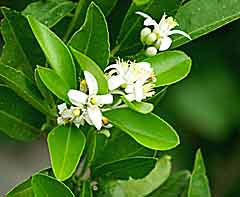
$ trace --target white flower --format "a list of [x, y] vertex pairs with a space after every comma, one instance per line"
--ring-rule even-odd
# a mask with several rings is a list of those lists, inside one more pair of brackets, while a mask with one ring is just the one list
[[[168, 49], [171, 45], [172, 43], [172, 39], [168, 36], [175, 34], [179, 34], [184, 36], [188, 38], [189, 39], [191, 39], [191, 37], [186, 33], [180, 30], [171, 30], [174, 28], [178, 25], [176, 21], [172, 18], [174, 17], [167, 17], [167, 15], [165, 13], [162, 17], [159, 23], [158, 23], [148, 15], [142, 12], [137, 12], [135, 13], [145, 18], [144, 23], [145, 26], [152, 26], [154, 27], [153, 32], [154, 33], [156, 34], [157, 40], [155, 43], [155, 47], [159, 49], [159, 51], [163, 51]], [[141, 38], [141, 40], [146, 40], [150, 39], [147, 37], [151, 34], [148, 34], [148, 35], [145, 39]]]
[[78, 107], [82, 109], [83, 110], [84, 118], [89, 124], [93, 124], [98, 130], [100, 130], [102, 126], [102, 113], [100, 107], [101, 107], [105, 104], [111, 104], [113, 101], [113, 97], [111, 94], [101, 95], [97, 95], [98, 90], [98, 86], [97, 82], [95, 78], [92, 74], [87, 71], [84, 71], [84, 75], [86, 80], [86, 82], [88, 89], [88, 95], [85, 93], [81, 91], [77, 90], [73, 90], [73, 89], [68, 92], [68, 96], [70, 101], [73, 105]]
[[138, 63], [127, 61], [129, 62], [123, 62], [125, 61], [118, 60], [116, 64], [113, 64], [107, 67], [105, 70], [106, 71], [110, 70], [108, 74], [108, 82], [109, 90], [112, 91], [117, 89], [120, 88], [124, 89], [124, 93], [123, 93], [129, 101], [133, 101], [135, 100], [140, 102], [140, 101], [153, 94], [154, 93], [152, 89], [147, 91], [148, 90], [143, 91], [145, 85], [150, 84], [152, 84], [151, 87], [155, 86], [153, 84], [155, 81], [155, 76], [150, 64], [146, 62], [142, 62]]

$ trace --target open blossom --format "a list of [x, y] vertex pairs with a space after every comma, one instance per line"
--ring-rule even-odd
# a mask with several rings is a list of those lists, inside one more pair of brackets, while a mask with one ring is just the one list
[[102, 117], [101, 107], [106, 104], [111, 104], [113, 101], [113, 96], [110, 94], [101, 95], [97, 95], [98, 89], [98, 85], [96, 80], [94, 76], [90, 73], [84, 70], [84, 74], [88, 90], [88, 94], [82, 91], [78, 90], [72, 90], [74, 89], [69, 90], [68, 95], [70, 102], [76, 107], [82, 110], [82, 119], [86, 120], [90, 125], [94, 125], [98, 130], [100, 130], [103, 124], [102, 122], [103, 116]]
[[[137, 12], [135, 13], [142, 16], [145, 18], [144, 23], [145, 26], [148, 26], [142, 30], [141, 35], [141, 39], [144, 44], [149, 45], [154, 45], [159, 51], [163, 51], [168, 49], [171, 45], [173, 40], [169, 37], [174, 34], [179, 34], [191, 39], [191, 37], [186, 33], [180, 30], [172, 30], [178, 25], [177, 22], [172, 18], [174, 17], [168, 17], [165, 13], [162, 17], [159, 23], [158, 23], [148, 15], [142, 12]], [[149, 28], [147, 27], [149, 26], [153, 26], [153, 31]]]
[[127, 61], [129, 62], [124, 62], [119, 59], [116, 63], [109, 66], [104, 70], [109, 72], [107, 73], [109, 90], [112, 91], [118, 89], [123, 89], [123, 93], [128, 100], [130, 101], [134, 101], [134, 100], [139, 102], [148, 97], [152, 96], [154, 93], [153, 86], [154, 88], [155, 76], [150, 64], [146, 62], [142, 62], [138, 63]]

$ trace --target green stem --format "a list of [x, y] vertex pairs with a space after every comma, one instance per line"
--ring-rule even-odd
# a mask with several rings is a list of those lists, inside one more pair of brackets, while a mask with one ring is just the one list
[[66, 33], [63, 39], [65, 43], [66, 42], [67, 42], [72, 32], [73, 31], [76, 24], [79, 19], [79, 17], [85, 7], [86, 3], [86, 0], [79, 0], [78, 4], [77, 5], [75, 13], [70, 23]]
[[120, 48], [120, 45], [116, 45], [111, 51], [110, 56], [112, 59], [119, 50]]

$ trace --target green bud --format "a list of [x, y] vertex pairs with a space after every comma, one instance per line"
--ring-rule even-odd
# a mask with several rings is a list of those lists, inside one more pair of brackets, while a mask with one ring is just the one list
[[151, 29], [147, 27], [145, 27], [145, 28], [141, 30], [140, 37], [141, 35], [141, 41], [144, 43], [147, 36], [151, 33]]
[[150, 34], [146, 37], [145, 42], [147, 45], [151, 45], [156, 41], [157, 37], [155, 33], [152, 33]]
[[161, 36], [159, 30], [155, 28], [153, 31], [153, 33], [155, 33], [157, 37], [158, 40]]
[[157, 50], [156, 47], [152, 46], [147, 48], [145, 53], [146, 55], [146, 56], [150, 57], [156, 55], [157, 54]]
[[160, 48], [162, 42], [161, 39], [159, 39], [155, 42], [154, 46], [158, 49]]

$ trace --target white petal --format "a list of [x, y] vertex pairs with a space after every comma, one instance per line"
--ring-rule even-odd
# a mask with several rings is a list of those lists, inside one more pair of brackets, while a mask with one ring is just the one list
[[97, 129], [98, 130], [100, 130], [102, 126], [102, 114], [98, 106], [96, 105], [92, 106], [89, 106], [87, 109], [88, 114], [90, 119], [93, 124]]
[[59, 113], [62, 113], [65, 109], [66, 111], [67, 107], [66, 103], [63, 103], [57, 106], [57, 107], [59, 111]]
[[108, 83], [108, 87], [110, 91], [114, 90], [118, 88], [123, 84], [126, 83], [124, 79], [123, 80], [122, 76], [118, 75], [117, 76], [113, 76], [109, 78]]
[[64, 119], [62, 117], [58, 117], [57, 120], [57, 124], [60, 125], [61, 125], [65, 124]]
[[135, 13], [145, 18], [149, 18], [152, 19], [150, 16], [142, 12], [138, 11], [136, 12]]
[[98, 86], [97, 81], [93, 75], [89, 72], [88, 71], [84, 71], [84, 74], [88, 88], [89, 92], [89, 95], [96, 95], [98, 91]]
[[162, 40], [161, 47], [160, 45], [159, 51], [162, 51], [166, 50], [171, 46], [172, 40], [170, 37], [163, 37]]
[[131, 101], [130, 102], [135, 100], [135, 95], [133, 94], [124, 95], [126, 96], [124, 97], [128, 99], [127, 100]]
[[135, 85], [135, 100], [139, 102], [141, 102], [141, 101], [144, 97], [143, 84], [142, 83], [137, 81]]
[[78, 117], [76, 117], [73, 122], [79, 129], [80, 125], [84, 125], [84, 120], [82, 116]]
[[88, 97], [89, 96], [84, 93], [80, 91], [76, 90], [69, 90], [68, 95], [70, 101], [73, 105], [78, 106], [82, 106], [83, 103], [84, 105], [87, 101]]
[[141, 62], [137, 63], [138, 66], [143, 69], [147, 71], [152, 71], [151, 64], [147, 62]]
[[172, 30], [167, 34], [170, 35], [175, 34], [179, 34], [184, 36], [191, 40], [190, 34], [189, 36], [187, 33], [186, 33], [180, 30]]
[[88, 114], [89, 113], [84, 113], [84, 120], [86, 120], [86, 121], [89, 125], [93, 125], [93, 124]]
[[96, 104], [100, 105], [103, 104], [101, 105], [106, 104], [111, 104], [113, 101], [113, 96], [111, 94], [108, 94], [104, 95], [97, 95], [96, 98]]
[[109, 65], [109, 66], [105, 68], [104, 72], [105, 72], [110, 69], [118, 69], [119, 65], [117, 64], [113, 64]]
[[127, 85], [126, 89], [125, 87], [125, 92], [128, 94], [133, 93], [134, 89], [134, 85], [130, 84], [131, 85]]

